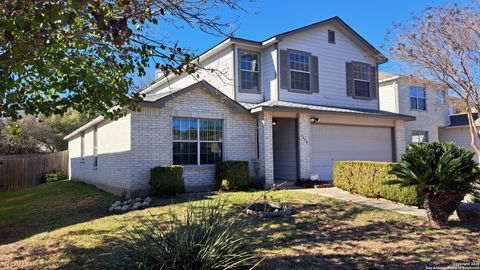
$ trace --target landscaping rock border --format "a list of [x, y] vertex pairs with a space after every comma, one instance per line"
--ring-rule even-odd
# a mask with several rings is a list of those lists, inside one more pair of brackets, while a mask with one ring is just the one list
[[114, 203], [112, 205], [109, 209], [110, 212], [127, 212], [127, 211], [143, 209], [150, 207], [151, 201], [151, 197], [147, 197], [143, 199], [141, 198], [129, 199], [122, 202], [123, 201], [117, 201]]

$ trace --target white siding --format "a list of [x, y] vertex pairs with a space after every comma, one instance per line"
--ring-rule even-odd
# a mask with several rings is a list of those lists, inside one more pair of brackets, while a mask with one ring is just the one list
[[[233, 53], [231, 47], [229, 47], [216, 54], [207, 60], [206, 60], [200, 64], [205, 68], [198, 70], [194, 75], [184, 74], [177, 76], [148, 93], [151, 94], [157, 94], [157, 93], [174, 91], [182, 89], [192, 84], [201, 80], [205, 80], [222, 92], [231, 98], [234, 98], [233, 88]], [[216, 70], [210, 73], [209, 69]]]
[[[463, 127], [443, 128], [439, 129], [439, 140], [445, 142], [452, 142], [456, 145], [460, 147], [462, 147], [469, 151], [475, 152], [472, 147], [471, 144], [470, 132], [468, 126], [467, 127]], [[476, 154], [475, 156], [475, 160], [478, 160], [478, 156]]]
[[382, 110], [391, 112], [395, 113], [399, 113], [397, 83], [393, 81], [382, 83], [381, 82], [379, 89], [379, 109]]
[[[269, 60], [268, 57], [265, 57], [265, 53], [256, 48], [241, 46], [235, 46], [235, 55], [236, 53], [235, 62], [235, 66], [237, 70], [235, 74], [236, 76], [235, 80], [237, 83], [235, 87], [236, 95], [235, 93], [235, 98], [238, 102], [255, 103], [261, 103], [264, 99], [263, 95], [264, 91], [268, 91], [267, 87], [263, 82], [265, 74], [264, 68], [268, 68], [268, 64]], [[260, 54], [260, 79], [261, 89], [260, 93], [247, 93], [239, 91], [240, 87], [240, 68], [238, 64], [239, 58], [239, 51], [243, 50], [257, 52]], [[267, 67], [264, 66], [267, 65]]]
[[132, 164], [131, 153], [131, 129], [131, 116], [130, 114], [115, 121], [104, 121], [97, 125], [98, 167], [94, 168], [93, 146], [94, 130], [92, 127], [84, 132], [84, 148], [85, 158], [83, 161], [80, 156], [81, 138], [80, 134], [73, 138], [69, 142], [69, 151], [71, 171], [69, 176], [73, 180], [79, 180], [94, 184], [109, 191], [113, 192], [119, 195], [126, 195], [130, 189], [131, 179], [131, 168]]
[[[279, 43], [279, 49], [284, 50], [291, 49], [309, 52], [318, 57], [319, 61], [319, 93], [307, 94], [289, 92], [285, 89], [280, 89], [279, 100], [289, 101], [303, 103], [334, 106], [363, 108], [378, 109], [378, 100], [368, 100], [354, 99], [346, 95], [346, 75], [345, 62], [356, 61], [366, 63], [375, 66], [376, 64], [373, 58], [363, 49], [339, 30], [332, 25], [324, 25], [289, 36]], [[336, 31], [336, 43], [332, 44], [328, 43], [328, 29]]]

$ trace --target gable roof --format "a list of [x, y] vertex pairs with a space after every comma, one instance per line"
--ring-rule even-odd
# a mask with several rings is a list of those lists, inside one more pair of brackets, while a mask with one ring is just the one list
[[[312, 24], [275, 35], [262, 41], [258, 41], [242, 38], [231, 36], [221, 41], [198, 56], [194, 61], [203, 61], [211, 57], [217, 53], [229, 47], [233, 44], [238, 44], [261, 48], [263, 48], [279, 42], [284, 38], [294, 34], [330, 23], [334, 23], [350, 35], [353, 41], [369, 52], [376, 59], [378, 64], [386, 63], [389, 60], [378, 50], [343, 21], [340, 17], [336, 16]], [[172, 73], [172, 74], [155, 79], [151, 84], [141, 91], [141, 93], [148, 93], [169, 79], [179, 76]]]
[[389, 60], [385, 56], [365, 39], [354, 30], [339, 17], [335, 15], [334, 17], [324, 20], [302, 27], [282, 33], [275, 35], [270, 38], [263, 41], [262, 44], [272, 39], [281, 39], [285, 37], [305, 31], [325, 24], [330, 23], [334, 23], [340, 26], [350, 34], [351, 34], [353, 39], [355, 40], [366, 49], [370, 51], [373, 55], [377, 57], [379, 64], [387, 62]]
[[226, 105], [231, 108], [234, 112], [245, 113], [249, 113], [249, 111], [239, 103], [226, 95], [213, 86], [205, 80], [200, 81], [195, 83], [182, 89], [175, 91], [171, 91], [157, 94], [153, 95], [147, 95], [141, 103], [140, 106], [152, 107], [156, 107], [161, 108], [165, 106], [165, 103], [179, 96], [183, 95], [192, 91], [199, 88], [203, 89], [218, 99], [222, 103]]
[[[198, 82], [179, 90], [156, 94], [154, 95], [147, 95], [139, 105], [141, 107], [152, 107], [163, 108], [165, 105], [165, 103], [175, 98], [188, 93], [196, 89], [203, 89], [218, 99], [221, 103], [226, 105], [231, 108], [234, 112], [241, 113], [251, 113], [246, 108], [239, 103], [234, 100], [230, 98], [210, 84], [204, 80]], [[64, 140], [68, 140], [72, 138], [82, 132], [90, 128], [95, 126], [108, 119], [102, 116], [99, 116], [94, 119], [71, 133], [64, 137]]]

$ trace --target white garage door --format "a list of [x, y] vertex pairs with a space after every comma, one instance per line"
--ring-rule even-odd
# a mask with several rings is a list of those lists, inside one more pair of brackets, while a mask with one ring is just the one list
[[318, 173], [321, 180], [332, 180], [333, 172], [333, 166], [335, 161], [357, 160], [374, 161], [392, 161], [392, 139], [391, 128], [381, 127], [341, 126], [343, 125], [320, 125], [316, 124], [312, 126], [312, 171]]

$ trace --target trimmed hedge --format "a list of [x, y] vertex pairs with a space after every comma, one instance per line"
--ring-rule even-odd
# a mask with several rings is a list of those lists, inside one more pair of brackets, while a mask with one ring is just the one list
[[149, 183], [155, 195], [174, 195], [185, 192], [185, 186], [183, 178], [183, 167], [178, 165], [172, 165], [170, 166], [162, 166], [156, 167], [151, 169], [151, 178]]
[[246, 189], [249, 185], [250, 181], [249, 172], [248, 161], [225, 161], [216, 163], [215, 179], [218, 187], [224, 190], [239, 190]]
[[418, 193], [414, 187], [402, 187], [398, 184], [391, 185], [383, 183], [387, 180], [393, 180], [397, 178], [389, 173], [394, 163], [386, 162], [347, 161], [339, 161], [335, 163], [333, 180], [334, 186], [349, 192], [375, 198], [383, 198], [408, 205], [421, 205], [421, 199]]

